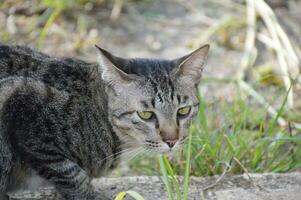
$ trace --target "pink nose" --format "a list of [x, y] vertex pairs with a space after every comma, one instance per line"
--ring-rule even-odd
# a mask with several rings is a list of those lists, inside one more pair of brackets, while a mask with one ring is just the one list
[[169, 140], [171, 139], [167, 140], [166, 141], [163, 137], [163, 141], [171, 148], [175, 145], [178, 140], [179, 139], [175, 139]]
[[179, 130], [177, 126], [173, 125], [166, 125], [161, 128], [160, 129], [160, 135], [162, 139], [163, 143], [164, 142], [171, 148], [175, 145], [179, 138]]

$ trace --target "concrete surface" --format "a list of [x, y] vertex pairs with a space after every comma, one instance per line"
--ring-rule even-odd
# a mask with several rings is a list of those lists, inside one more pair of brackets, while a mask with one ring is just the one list
[[[265, 174], [256, 174], [229, 176], [225, 176], [217, 183], [218, 176], [212, 177], [191, 177], [190, 181], [189, 200], [196, 200], [204, 199], [209, 200], [296, 200], [301, 199], [301, 173], [278, 174], [269, 173]], [[168, 197], [163, 180], [159, 177], [154, 177], [138, 176], [136, 177], [106, 178], [97, 179], [93, 181], [93, 184], [106, 190], [112, 195], [112, 200], [120, 191], [131, 190], [138, 191], [146, 200], [167, 200]], [[41, 188], [36, 191], [21, 191], [10, 194], [10, 200], [56, 200], [57, 196], [52, 187]], [[180, 176], [180, 185], [183, 185], [182, 179]], [[212, 187], [208, 188], [211, 184]], [[127, 199], [132, 199], [128, 197]]]

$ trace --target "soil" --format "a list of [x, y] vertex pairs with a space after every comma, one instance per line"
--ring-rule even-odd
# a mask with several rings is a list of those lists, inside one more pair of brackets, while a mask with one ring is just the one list
[[[239, 69], [243, 51], [245, 30], [241, 27], [221, 30], [215, 34], [202, 40], [210, 28], [229, 18], [240, 19], [244, 14], [245, 8], [240, 4], [230, 4], [225, 1], [217, 1], [193, 0], [189, 1], [179, 0], [152, 1], [146, 0], [144, 1], [126, 1], [119, 17], [115, 21], [110, 20], [112, 4], [98, 6], [91, 8], [88, 4], [83, 7], [77, 7], [62, 12], [51, 25], [40, 49], [44, 52], [54, 56], [67, 56], [78, 57], [91, 62], [96, 62], [96, 52], [95, 44], [102, 46], [120, 56], [131, 57], [175, 58], [181, 56], [206, 43], [211, 43], [211, 51], [203, 78], [231, 78]], [[37, 47], [41, 31], [44, 26], [52, 10], [42, 10], [38, 0], [26, 1], [17, 1], [9, 7], [0, 11], [0, 42], [15, 44], [22, 44]], [[300, 47], [301, 1], [293, 1], [294, 5], [289, 7], [291, 2], [283, 4], [278, 0], [269, 0], [274, 9], [294, 44]], [[204, 91], [206, 97], [231, 99], [234, 91], [232, 84], [223, 84], [222, 88], [219, 83], [206, 84]], [[260, 51], [257, 65], [269, 62], [277, 65], [275, 56], [259, 45]], [[205, 91], [215, 91], [209, 93]]]

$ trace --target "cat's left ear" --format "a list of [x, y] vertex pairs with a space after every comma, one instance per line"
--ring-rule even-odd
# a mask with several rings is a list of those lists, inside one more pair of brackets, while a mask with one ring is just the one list
[[128, 60], [115, 56], [109, 52], [96, 45], [95, 46], [99, 51], [98, 57], [97, 58], [99, 65], [100, 71], [102, 75], [102, 79], [109, 85], [120, 86], [125, 85], [134, 81], [138, 79], [138, 77], [132, 74], [130, 74], [126, 73], [125, 69], [128, 65]]
[[184, 79], [189, 81], [193, 81], [194, 84], [198, 84], [200, 81], [205, 63], [207, 58], [210, 46], [207, 44], [197, 49], [191, 53], [185, 56], [178, 59], [174, 60], [176, 62], [177, 66], [174, 70], [173, 72], [176, 77], [177, 78]]

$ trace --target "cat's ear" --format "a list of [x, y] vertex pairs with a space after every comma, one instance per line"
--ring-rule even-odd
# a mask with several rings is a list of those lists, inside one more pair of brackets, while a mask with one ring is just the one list
[[175, 74], [176, 78], [184, 79], [189, 81], [193, 81], [194, 84], [198, 84], [200, 81], [202, 74], [203, 69], [207, 58], [210, 46], [207, 44], [197, 49], [191, 53], [185, 56], [175, 60], [177, 66], [174, 70], [173, 73]]
[[101, 74], [103, 81], [110, 85], [119, 84], [125, 84], [129, 83], [137, 78], [135, 75], [131, 74], [127, 74], [123, 69], [128, 65], [127, 60], [113, 55], [99, 46], [95, 45], [95, 46], [99, 51], [97, 58]]

